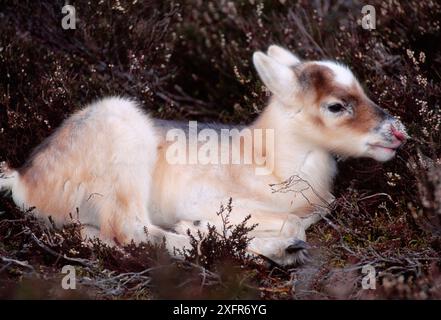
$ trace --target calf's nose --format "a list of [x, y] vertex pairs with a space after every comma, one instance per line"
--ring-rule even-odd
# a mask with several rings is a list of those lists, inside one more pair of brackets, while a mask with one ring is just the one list
[[397, 129], [392, 123], [391, 126], [391, 131], [394, 136], [400, 141], [403, 142], [406, 140], [406, 134]]

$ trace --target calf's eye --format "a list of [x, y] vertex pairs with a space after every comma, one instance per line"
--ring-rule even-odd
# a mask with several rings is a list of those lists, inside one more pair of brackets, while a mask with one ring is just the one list
[[339, 103], [336, 103], [329, 105], [328, 108], [329, 111], [335, 113], [341, 112], [346, 109], [345, 108], [343, 105], [344, 104]]

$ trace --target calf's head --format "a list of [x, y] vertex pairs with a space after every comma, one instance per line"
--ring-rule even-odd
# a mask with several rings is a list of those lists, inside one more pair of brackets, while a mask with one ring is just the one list
[[394, 157], [397, 149], [403, 145], [408, 136], [402, 123], [382, 109], [369, 99], [353, 74], [346, 66], [330, 61], [302, 61], [292, 53], [280, 47], [274, 45], [269, 47], [267, 54], [256, 52], [253, 56], [253, 62], [262, 80], [266, 86], [273, 94], [273, 99], [279, 102], [280, 107], [284, 113], [284, 121], [291, 121], [290, 129], [288, 134], [295, 134], [301, 137], [305, 142], [343, 156], [364, 157], [370, 157], [380, 161], [387, 161]]

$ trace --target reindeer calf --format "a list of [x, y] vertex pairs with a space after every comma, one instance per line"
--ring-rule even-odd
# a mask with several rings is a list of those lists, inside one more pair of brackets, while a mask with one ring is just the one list
[[[349, 157], [370, 157], [380, 161], [391, 160], [407, 136], [404, 126], [369, 99], [349, 69], [332, 61], [301, 61], [295, 55], [277, 46], [270, 46], [267, 53], [254, 52], [253, 62], [263, 82], [272, 93], [272, 98], [260, 116], [246, 130], [273, 130], [274, 143], [261, 150], [267, 164], [272, 163], [267, 174], [256, 174], [257, 163], [235, 164], [229, 163], [211, 164], [169, 163], [166, 153], [174, 143], [166, 138], [170, 130], [187, 127], [175, 122], [151, 119], [133, 101], [120, 98], [106, 98], [90, 105], [69, 117], [59, 129], [41, 144], [21, 168], [13, 170], [4, 165], [1, 172], [0, 188], [11, 191], [14, 202], [21, 208], [35, 207], [37, 214], [44, 217], [51, 216], [56, 223], [61, 225], [69, 221], [69, 214], [78, 211], [85, 238], [97, 236], [106, 241], [116, 240], [120, 243], [146, 240], [144, 228], [148, 229], [149, 240], [159, 242], [165, 237], [168, 249], [189, 247], [188, 231], [206, 230], [207, 223], [221, 227], [223, 223], [217, 213], [220, 203], [233, 199], [232, 223], [238, 223], [251, 213], [251, 223], [257, 223], [249, 248], [250, 252], [263, 255], [282, 265], [301, 263], [306, 259], [305, 229], [320, 218], [320, 213], [333, 199], [331, 192], [336, 169], [334, 155]], [[243, 153], [245, 141], [237, 129], [232, 136], [240, 136], [227, 148], [229, 152]], [[274, 192], [270, 186], [282, 184], [292, 177], [296, 179], [288, 192]], [[216, 125], [214, 129], [233, 128], [225, 125]], [[258, 149], [253, 139], [253, 151]]]

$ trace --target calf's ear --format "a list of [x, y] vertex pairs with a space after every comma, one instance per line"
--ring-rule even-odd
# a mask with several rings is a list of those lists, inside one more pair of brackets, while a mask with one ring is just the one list
[[298, 57], [289, 51], [288, 50], [276, 45], [272, 45], [268, 47], [267, 55], [275, 60], [280, 63], [284, 65], [292, 67], [300, 63], [301, 61]]
[[255, 52], [253, 55], [253, 63], [262, 81], [269, 90], [280, 99], [284, 100], [292, 96], [292, 95], [297, 89], [298, 82], [295, 73], [291, 68], [260, 52]]

